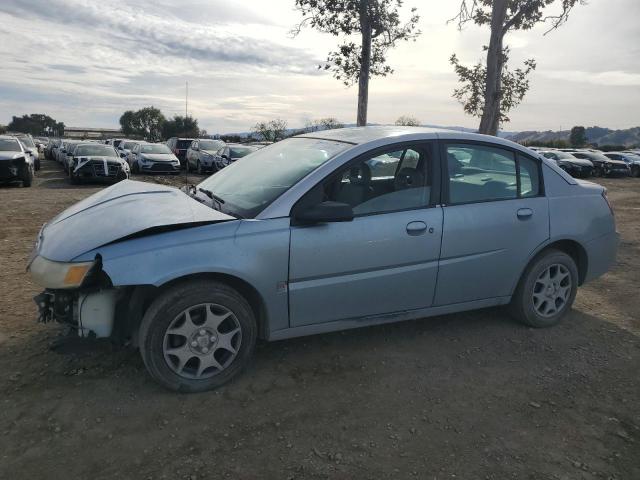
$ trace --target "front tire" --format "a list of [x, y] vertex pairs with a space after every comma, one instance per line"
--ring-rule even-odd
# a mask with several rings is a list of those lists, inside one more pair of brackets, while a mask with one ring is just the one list
[[257, 337], [257, 325], [250, 305], [237, 291], [219, 282], [204, 280], [197, 280], [183, 283], [170, 288], [162, 293], [151, 305], [145, 314], [140, 327], [140, 353], [149, 373], [158, 383], [171, 390], [185, 392], [199, 392], [217, 388], [231, 380], [244, 369], [252, 357]]
[[553, 249], [542, 253], [527, 267], [514, 294], [510, 307], [512, 316], [517, 320], [531, 327], [539, 328], [552, 326], [560, 322], [562, 318], [571, 308], [576, 296], [579, 278], [577, 266], [572, 258], [564, 252]]
[[31, 187], [34, 176], [33, 166], [27, 165], [25, 171], [23, 172], [22, 179], [22, 186], [25, 187]]
[[70, 184], [74, 185], [78, 185], [79, 183], [79, 177], [75, 175], [71, 168], [69, 168], [68, 175], [70, 183]]

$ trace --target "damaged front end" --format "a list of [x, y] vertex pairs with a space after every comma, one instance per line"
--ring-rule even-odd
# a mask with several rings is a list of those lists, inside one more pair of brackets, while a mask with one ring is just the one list
[[23, 156], [14, 158], [0, 159], [0, 182], [11, 182], [23, 178], [27, 172], [28, 166], [27, 160]]
[[98, 255], [93, 262], [71, 263], [53, 262], [36, 255], [27, 268], [37, 283], [49, 286], [43, 292], [33, 298], [38, 308], [38, 321], [43, 323], [56, 322], [67, 325], [77, 330], [79, 336], [102, 338], [112, 336], [118, 300], [125, 294], [122, 290], [113, 287], [107, 275], [103, 272], [101, 259]]

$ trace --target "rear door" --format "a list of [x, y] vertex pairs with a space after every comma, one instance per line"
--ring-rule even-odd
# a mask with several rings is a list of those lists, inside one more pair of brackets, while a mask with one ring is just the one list
[[513, 288], [533, 251], [549, 237], [549, 219], [548, 202], [544, 194], [540, 161], [504, 147], [476, 142], [446, 141], [441, 146], [444, 167], [443, 194], [443, 236], [437, 289], [433, 306], [452, 304], [512, 295]]

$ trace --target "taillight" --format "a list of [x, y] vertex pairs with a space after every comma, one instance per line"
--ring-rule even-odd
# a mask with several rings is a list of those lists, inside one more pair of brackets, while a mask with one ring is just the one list
[[602, 192], [602, 196], [607, 204], [613, 216], [615, 213], [612, 205], [608, 198], [607, 191], [606, 187]]

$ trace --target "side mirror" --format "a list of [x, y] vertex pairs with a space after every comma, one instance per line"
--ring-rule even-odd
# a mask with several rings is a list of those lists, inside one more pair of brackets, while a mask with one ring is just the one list
[[296, 214], [295, 218], [299, 223], [308, 224], [338, 222], [345, 222], [352, 221], [354, 217], [353, 209], [349, 204], [330, 201], [325, 201]]

